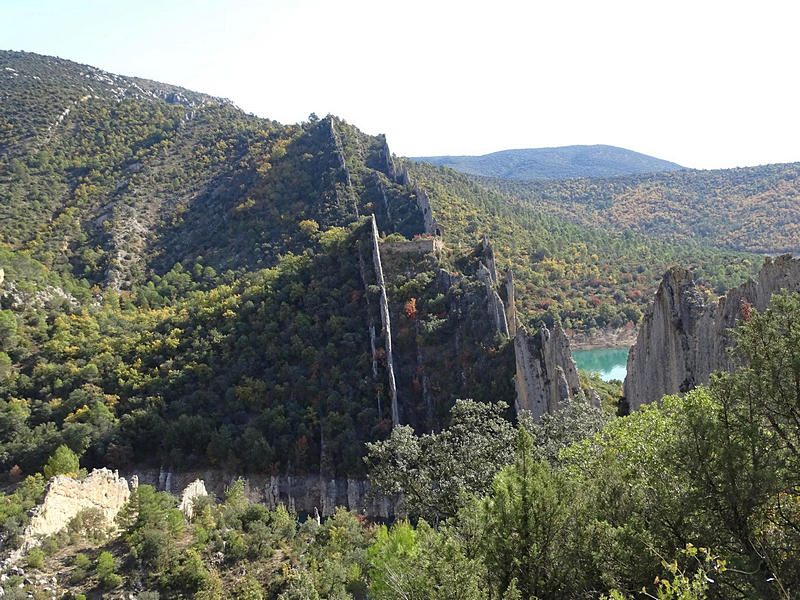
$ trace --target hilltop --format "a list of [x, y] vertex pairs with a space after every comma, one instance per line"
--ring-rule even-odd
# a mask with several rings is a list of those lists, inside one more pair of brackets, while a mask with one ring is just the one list
[[412, 157], [412, 161], [429, 163], [435, 166], [445, 166], [467, 174], [508, 179], [532, 180], [539, 179], [558, 179], [584, 177], [599, 177], [679, 170], [685, 168], [677, 164], [622, 148], [605, 145], [574, 145], [560, 147], [505, 150], [479, 156], [446, 156]]

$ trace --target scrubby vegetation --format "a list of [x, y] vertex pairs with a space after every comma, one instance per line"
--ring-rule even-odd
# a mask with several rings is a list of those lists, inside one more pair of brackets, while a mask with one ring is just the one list
[[536, 426], [522, 418], [517, 426], [503, 418], [504, 406], [462, 401], [455, 406], [449, 426], [436, 435], [418, 436], [406, 428], [396, 428], [390, 438], [369, 448], [370, 477], [377, 491], [404, 493], [409, 519], [382, 526], [343, 509], [319, 523], [312, 517], [301, 519], [281, 506], [273, 510], [248, 502], [241, 479], [232, 485], [220, 504], [207, 496], [195, 500], [193, 519], [187, 521], [175, 507], [175, 497], [141, 484], [119, 515], [120, 537], [101, 545], [60, 538], [60, 552], [29, 552], [28, 566], [47, 572], [59, 572], [62, 584], [77, 594], [136, 585], [162, 598], [194, 597], [199, 598], [600, 598], [795, 598], [800, 573], [796, 476], [798, 438], [795, 382], [799, 377], [800, 298], [782, 294], [764, 314], [753, 313], [737, 334], [739, 370], [715, 376], [708, 386], [612, 420], [584, 404], [571, 405]]

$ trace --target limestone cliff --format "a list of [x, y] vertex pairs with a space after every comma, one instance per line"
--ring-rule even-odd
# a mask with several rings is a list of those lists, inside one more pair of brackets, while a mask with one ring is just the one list
[[128, 483], [115, 472], [105, 469], [96, 469], [84, 479], [80, 480], [64, 475], [54, 477], [47, 486], [43, 502], [34, 509], [30, 522], [24, 531], [21, 552], [25, 552], [36, 545], [41, 537], [57, 533], [69, 524], [70, 520], [80, 512], [87, 509], [100, 509], [110, 526], [123, 505], [128, 501], [130, 494]]
[[784, 255], [774, 259], [767, 258], [757, 278], [731, 290], [724, 296], [715, 301], [707, 301], [705, 296], [697, 287], [691, 272], [677, 267], [667, 271], [640, 326], [636, 344], [632, 347], [628, 357], [624, 394], [630, 408], [635, 409], [644, 404], [658, 401], [666, 394], [684, 393], [707, 381], [713, 371], [730, 369], [732, 364], [727, 352], [732, 342], [729, 329], [735, 326], [745, 303], [761, 311], [768, 306], [774, 293], [783, 289], [800, 291], [800, 260]]
[[[323, 517], [332, 515], [336, 507], [341, 506], [374, 518], [388, 519], [395, 516], [395, 501], [384, 497], [372, 498], [369, 483], [363, 479], [349, 478], [328, 478], [322, 475], [284, 476], [261, 474], [251, 474], [245, 477], [245, 494], [251, 502], [260, 503], [272, 509], [281, 504], [300, 513], [313, 514], [316, 507]], [[208, 469], [193, 471], [172, 471], [153, 469], [149, 470], [137, 470], [128, 474], [131, 479], [135, 478], [141, 484], [151, 485], [161, 491], [177, 494], [182, 490], [181, 497], [190, 495], [199, 488], [197, 481], [201, 480], [204, 489], [209, 495], [224, 498], [225, 491], [240, 475], [218, 469]]]
[[520, 324], [516, 324], [516, 334], [514, 338], [514, 348], [516, 364], [516, 412], [524, 410], [530, 411], [535, 421], [539, 421], [543, 414], [556, 412], [567, 398], [586, 400], [581, 387], [576, 365], [572, 358], [569, 341], [558, 321], [551, 332], [545, 325], [533, 336]]
[[[178, 510], [181, 510], [188, 519], [192, 519], [194, 512], [194, 500], [208, 495], [203, 479], [195, 479], [182, 492]], [[137, 478], [137, 485], [138, 483], [138, 476]]]
[[556, 323], [551, 331], [544, 324], [536, 334], [532, 334], [520, 323], [516, 313], [514, 281], [512, 270], [506, 270], [502, 282], [498, 278], [493, 248], [486, 236], [478, 250], [478, 260], [477, 277], [484, 283], [487, 299], [488, 316], [496, 331], [513, 338], [515, 401], [516, 412], [529, 411], [537, 422], [543, 414], [556, 412], [566, 399], [587, 400], [581, 387], [577, 367], [572, 357], [570, 343], [560, 323]]
[[373, 260], [376, 278], [380, 291], [380, 310], [383, 333], [385, 341], [386, 360], [391, 400], [391, 413], [393, 426], [399, 425], [399, 414], [396, 382], [394, 373], [390, 316], [383, 271], [382, 267], [379, 240], [375, 216], [371, 216], [371, 235]]
[[[145, 484], [178, 496], [180, 510], [191, 520], [195, 498], [208, 495], [224, 498], [225, 490], [238, 478], [237, 474], [215, 469], [182, 472], [165, 469], [136, 470], [126, 474], [131, 484], [117, 473], [104, 468], [95, 470], [83, 480], [58, 475], [49, 482], [42, 503], [33, 509], [30, 522], [24, 531], [22, 545], [11, 557], [12, 562], [16, 562], [45, 537], [62, 531], [78, 513], [87, 509], [100, 509], [109, 527], [113, 526], [115, 517], [130, 497], [131, 489]], [[250, 501], [274, 508], [281, 504], [300, 513], [313, 513], [316, 508], [324, 516], [331, 516], [339, 506], [376, 518], [389, 519], [394, 517], [396, 501], [385, 497], [372, 498], [368, 481], [351, 478], [327, 478], [323, 476], [288, 476], [250, 475], [245, 478], [245, 493]]]

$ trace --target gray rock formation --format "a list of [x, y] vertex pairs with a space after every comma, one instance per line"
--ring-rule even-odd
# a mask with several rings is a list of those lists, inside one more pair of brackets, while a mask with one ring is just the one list
[[[503, 301], [498, 293], [497, 288], [498, 279], [493, 248], [487, 237], [484, 234], [480, 249], [479, 259], [480, 261], [476, 275], [485, 284], [487, 297], [487, 308], [490, 319], [493, 323], [496, 331], [508, 336], [512, 327], [508, 320], [508, 307]], [[509, 294], [513, 297], [513, 286]], [[505, 291], [508, 297], [508, 287]]]
[[418, 206], [423, 215], [424, 227], [426, 233], [440, 237], [443, 235], [443, 226], [434, 218], [429, 199], [425, 191], [416, 184], [414, 186], [414, 193], [416, 197]]
[[505, 298], [504, 302], [506, 314], [506, 318], [509, 334], [512, 337], [516, 335], [517, 327], [517, 319], [515, 301], [515, 294], [513, 274], [510, 268], [505, 272], [504, 283]]
[[477, 277], [485, 283], [487, 298], [487, 308], [489, 317], [492, 321], [496, 331], [508, 336], [509, 330], [506, 314], [506, 309], [499, 295], [495, 289], [489, 269], [482, 263], [478, 267]]
[[388, 302], [380, 254], [380, 247], [377, 226], [374, 213], [371, 217], [372, 237], [372, 250], [375, 273], [380, 291], [380, 311], [385, 343], [387, 368], [390, 387], [392, 420], [393, 426], [399, 425], [399, 414], [396, 383], [393, 362], [391, 330], [391, 325]]
[[496, 284], [498, 280], [496, 265], [493, 247], [487, 236], [485, 234], [482, 239], [481, 248], [482, 255], [481, 260], [489, 272], [493, 284]]
[[735, 326], [745, 303], [761, 311], [768, 306], [774, 293], [784, 289], [795, 291], [800, 290], [800, 260], [792, 259], [790, 254], [773, 259], [767, 258], [757, 278], [731, 290], [718, 300], [709, 302], [696, 285], [692, 273], [682, 268], [672, 268], [666, 273], [640, 326], [636, 344], [632, 347], [628, 357], [624, 394], [631, 410], [644, 404], [658, 401], [666, 394], [684, 393], [707, 381], [714, 370], [730, 370], [733, 366], [727, 350], [733, 344], [729, 330]]
[[[324, 517], [329, 516], [340, 506], [374, 518], [389, 519], [395, 516], [396, 499], [371, 496], [369, 481], [350, 478], [332, 479], [324, 475], [280, 476], [261, 474], [252, 474], [245, 477], [245, 494], [251, 502], [263, 504], [270, 508], [274, 508], [281, 504], [300, 513], [312, 514], [316, 506]], [[177, 489], [185, 489], [198, 479], [202, 481], [208, 494], [223, 499], [226, 490], [240, 475], [219, 469], [207, 469], [187, 471], [166, 471]], [[161, 491], [166, 491], [162, 485], [165, 480], [161, 475], [165, 470], [147, 469], [128, 473], [129, 478], [136, 476], [141, 484], [151, 485]]]
[[515, 406], [518, 413], [524, 410], [530, 411], [537, 423], [543, 414], [556, 412], [567, 398], [585, 400], [585, 396], [581, 388], [576, 364], [572, 358], [569, 342], [560, 324], [556, 323], [551, 333], [544, 325], [535, 335], [530, 335], [521, 324], [517, 324], [514, 345], [516, 365], [516, 401]]

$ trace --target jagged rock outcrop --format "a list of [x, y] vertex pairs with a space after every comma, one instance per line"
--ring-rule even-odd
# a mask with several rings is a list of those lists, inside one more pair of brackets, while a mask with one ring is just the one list
[[[490, 320], [493, 322], [495, 330], [507, 336], [509, 335], [510, 327], [507, 315], [507, 308], [497, 291], [496, 287], [498, 279], [493, 248], [485, 234], [480, 247], [479, 264], [476, 275], [485, 284], [487, 297], [487, 308]], [[513, 296], [513, 289], [511, 293]]]
[[25, 552], [36, 545], [41, 537], [57, 533], [69, 524], [70, 520], [83, 510], [92, 508], [100, 510], [110, 526], [121, 508], [129, 499], [130, 491], [127, 481], [117, 473], [104, 468], [94, 470], [84, 479], [80, 480], [64, 475], [54, 477], [48, 484], [43, 502], [34, 509], [30, 522], [24, 531], [21, 552]]
[[[344, 187], [346, 197], [344, 201], [351, 204], [356, 218], [359, 218], [358, 200], [353, 192], [351, 175], [345, 159], [344, 151], [341, 139], [337, 130], [332, 116], [328, 116], [323, 120], [328, 123], [330, 140], [333, 147], [340, 174], [341, 183]], [[338, 185], [334, 185], [334, 192], [339, 203], [343, 201], [340, 195], [340, 190]]]
[[372, 250], [375, 273], [380, 291], [380, 311], [385, 344], [387, 369], [391, 399], [392, 426], [399, 426], [399, 414], [396, 383], [393, 362], [391, 327], [390, 316], [383, 271], [381, 263], [380, 248], [377, 226], [374, 213], [371, 217], [372, 237]]
[[408, 175], [405, 168], [398, 169], [392, 157], [385, 135], [379, 133], [378, 137], [383, 143], [377, 154], [381, 169], [389, 178], [393, 182], [403, 185], [408, 185]]
[[204, 481], [201, 479], [195, 479], [182, 491], [179, 509], [189, 520], [193, 517], [194, 511], [194, 500], [200, 497], [208, 496]]
[[757, 278], [732, 289], [718, 300], [709, 302], [696, 285], [692, 273], [684, 269], [675, 267], [667, 271], [640, 326], [636, 344], [632, 347], [628, 357], [624, 394], [630, 409], [635, 409], [646, 403], [657, 402], [666, 394], [684, 393], [707, 381], [714, 370], [730, 370], [733, 366], [727, 351], [732, 344], [730, 329], [735, 326], [745, 303], [761, 311], [768, 306], [774, 293], [784, 289], [795, 291], [800, 290], [800, 261], [787, 254], [773, 259], [767, 258]]
[[498, 280], [496, 264], [493, 247], [487, 236], [484, 234], [481, 245], [481, 261], [485, 266], [489, 273], [493, 284], [496, 284]]
[[504, 283], [505, 298], [504, 302], [509, 335], [512, 337], [516, 335], [517, 327], [517, 320], [515, 300], [515, 294], [513, 274], [510, 268], [505, 272]]
[[543, 414], [556, 412], [567, 398], [585, 400], [585, 396], [581, 388], [576, 364], [572, 358], [569, 341], [560, 324], [556, 322], [552, 331], [544, 326], [534, 335], [529, 334], [521, 324], [517, 324], [514, 346], [516, 365], [516, 401], [515, 406], [518, 413], [524, 410], [530, 411], [535, 421], [539, 421]]
[[506, 309], [498, 293], [494, 287], [490, 272], [482, 262], [478, 268], [477, 275], [480, 280], [484, 282], [486, 288], [487, 300], [487, 308], [489, 316], [493, 323], [496, 331], [508, 336], [509, 330], [506, 315]]
[[441, 237], [443, 234], [443, 226], [434, 218], [429, 199], [425, 191], [416, 184], [414, 186], [414, 193], [416, 197], [419, 210], [422, 212], [424, 224], [425, 233]]

